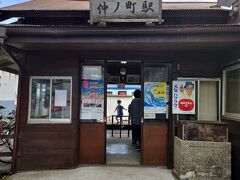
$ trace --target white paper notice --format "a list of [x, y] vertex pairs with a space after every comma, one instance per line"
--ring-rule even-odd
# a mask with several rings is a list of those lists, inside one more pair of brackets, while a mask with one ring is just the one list
[[55, 104], [53, 105], [57, 106], [66, 107], [67, 103], [67, 90], [55, 90]]

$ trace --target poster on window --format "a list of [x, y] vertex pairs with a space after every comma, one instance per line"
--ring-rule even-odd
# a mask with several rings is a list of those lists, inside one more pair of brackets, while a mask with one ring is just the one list
[[166, 113], [166, 96], [167, 87], [166, 82], [145, 82], [144, 85], [144, 114], [154, 114], [159, 113], [157, 114]]
[[195, 114], [195, 89], [196, 89], [195, 85], [195, 81], [173, 81], [172, 100], [172, 108], [173, 114]]
[[82, 100], [81, 111], [81, 119], [101, 119], [103, 118], [104, 104], [104, 83], [103, 81], [85, 80], [83, 81], [82, 82], [82, 91], [81, 96]]
[[56, 106], [65, 107], [67, 106], [67, 90], [55, 90], [55, 95], [54, 104], [55, 108]]

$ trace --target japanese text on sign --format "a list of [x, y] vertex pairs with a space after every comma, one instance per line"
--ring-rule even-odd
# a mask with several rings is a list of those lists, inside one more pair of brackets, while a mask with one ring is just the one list
[[91, 13], [91, 18], [90, 23], [97, 22], [150, 22], [161, 22], [160, 8], [161, 4], [160, 5], [160, 0], [92, 0], [90, 1]]

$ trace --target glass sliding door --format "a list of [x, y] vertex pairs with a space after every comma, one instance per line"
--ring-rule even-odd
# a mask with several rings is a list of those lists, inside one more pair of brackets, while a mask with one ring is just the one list
[[80, 164], [92, 163], [96, 163], [105, 164], [106, 160], [105, 148], [106, 144], [105, 145], [106, 139], [106, 126], [104, 121], [105, 111], [105, 92], [104, 73], [104, 69], [103, 65], [98, 62], [94, 61], [95, 62], [87, 62], [81, 65], [82, 72], [80, 82], [80, 91], [81, 91], [79, 99], [80, 101], [80, 114], [79, 137], [79, 160]]
[[104, 70], [102, 66], [101, 65], [97, 66], [82, 65], [82, 70], [81, 91], [81, 106], [80, 117], [81, 121], [102, 121], [104, 118]]
[[154, 64], [144, 64], [144, 69], [143, 80], [144, 78], [143, 86], [144, 84], [143, 91], [143, 116], [144, 120], [142, 126], [142, 163], [150, 165], [166, 165], [168, 157], [168, 123], [171, 121], [168, 121], [168, 115], [169, 87], [170, 77], [169, 79], [170, 69], [170, 64], [162, 64], [156, 63]]
[[144, 67], [144, 94], [143, 98], [144, 104], [143, 113], [144, 111], [144, 122], [165, 122], [168, 117], [168, 112], [169, 90], [169, 65], [165, 64], [146, 64]]

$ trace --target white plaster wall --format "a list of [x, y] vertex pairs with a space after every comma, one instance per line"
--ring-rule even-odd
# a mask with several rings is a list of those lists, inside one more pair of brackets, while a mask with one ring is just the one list
[[[125, 108], [128, 109], [129, 103], [130, 105], [132, 98], [133, 100], [133, 96], [108, 96], [107, 99], [107, 116], [117, 115], [115, 114], [118, 112], [114, 112], [115, 109], [117, 105], [117, 100], [121, 100], [122, 101], [121, 105]], [[128, 112], [127, 110], [123, 110], [124, 115], [128, 116]]]
[[17, 95], [18, 81], [18, 75], [17, 75], [3, 71], [0, 70], [0, 101], [10, 101], [14, 100], [16, 102]]

